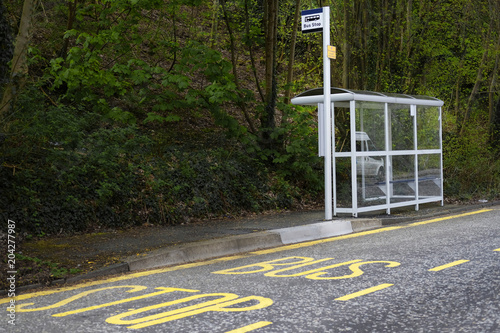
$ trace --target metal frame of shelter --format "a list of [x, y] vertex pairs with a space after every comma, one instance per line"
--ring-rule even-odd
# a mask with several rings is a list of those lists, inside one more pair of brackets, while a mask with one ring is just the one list
[[[306, 91], [298, 95], [291, 100], [294, 105], [318, 105], [319, 156], [331, 156], [331, 173], [325, 172], [325, 188], [327, 184], [326, 175], [330, 173], [333, 192], [333, 214], [346, 213], [356, 217], [363, 212], [383, 210], [389, 215], [392, 208], [414, 205], [417, 211], [420, 204], [440, 201], [443, 206], [443, 175], [441, 113], [442, 101], [433, 97], [351, 90], [338, 88], [330, 88], [330, 108], [325, 108], [324, 87]], [[324, 119], [331, 121], [330, 126], [323, 126]], [[335, 129], [326, 134], [324, 128]], [[325, 206], [330, 205], [326, 201], [328, 196], [325, 195]], [[330, 114], [324, 114], [324, 109]]]

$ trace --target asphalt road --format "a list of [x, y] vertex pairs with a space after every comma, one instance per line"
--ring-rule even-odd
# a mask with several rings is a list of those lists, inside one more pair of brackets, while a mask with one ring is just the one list
[[[341, 236], [291, 245], [234, 256], [123, 275], [67, 287], [20, 295], [16, 301], [15, 326], [8, 323], [10, 311], [4, 312], [0, 331], [13, 332], [303, 332], [500, 332], [500, 206], [495, 206], [466, 216], [445, 217], [393, 226]], [[5, 307], [9, 305], [7, 298], [0, 300]]]

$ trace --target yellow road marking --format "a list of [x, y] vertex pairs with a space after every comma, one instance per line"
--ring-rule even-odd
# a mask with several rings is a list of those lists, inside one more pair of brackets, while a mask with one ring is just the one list
[[436, 268], [429, 269], [429, 271], [433, 271], [434, 272], [439, 271], [455, 266], [471, 261], [469, 260], [459, 260], [447, 264], [435, 267]]
[[[331, 265], [325, 266], [318, 268], [293, 274], [277, 274], [279, 273], [299, 268], [304, 265], [298, 265], [282, 269], [275, 270], [271, 272], [266, 273], [263, 275], [270, 277], [295, 277], [307, 275], [306, 278], [314, 279], [318, 276], [328, 274], [324, 271], [331, 268], [335, 268], [363, 261], [359, 259], [355, 259], [350, 261], [338, 263]], [[358, 267], [354, 268], [359, 272], [363, 273]], [[333, 279], [332, 277], [327, 279]], [[348, 267], [351, 268], [352, 265]], [[319, 279], [321, 278], [316, 278]]]
[[[306, 265], [310, 265], [334, 259], [335, 258], [326, 258], [318, 260], [314, 260], [314, 258], [306, 257], [293, 256], [291, 257], [281, 258], [248, 265], [238, 267], [219, 271], [213, 272], [211, 273], [216, 274], [237, 274], [235, 275], [244, 274], [250, 274], [270, 271], [276, 268], [276, 266], [283, 266], [298, 265], [298, 267], [302, 267]], [[248, 270], [249, 268], [253, 268], [253, 270]], [[295, 261], [290, 261], [292, 259]]]
[[427, 224], [456, 218], [461, 217], [473, 215], [488, 212], [493, 210], [491, 209], [484, 209], [482, 210], [476, 211], [450, 216], [439, 218], [423, 221], [409, 224], [408, 226], [414, 226]]
[[382, 228], [361, 232], [328, 238], [300, 243], [289, 245], [283, 246], [276, 248], [250, 252], [253, 254], [258, 255], [269, 254], [284, 251], [292, 250], [330, 242], [335, 241], [348, 239], [353, 238], [389, 231], [405, 228], [404, 226], [397, 226], [391, 227]]
[[[169, 267], [124, 275], [118, 277], [78, 284], [73, 286], [59, 288], [51, 290], [29, 293], [21, 295], [16, 295], [15, 299], [16, 301], [68, 291], [99, 285], [121, 281], [168, 272], [197, 267], [209, 265], [216, 263], [250, 257], [256, 255], [260, 255], [280, 252], [285, 251], [341, 240], [359, 237], [413, 226], [435, 222], [492, 211], [492, 209], [485, 209], [477, 211], [420, 222], [413, 223], [406, 226], [399, 226], [382, 228], [335, 237], [284, 246], [272, 249], [250, 252], [249, 254], [226, 257], [200, 262], [184, 264], [172, 267]], [[9, 303], [11, 299], [9, 298], [0, 299], [0, 304]]]
[[393, 284], [380, 284], [380, 285], [362, 290], [357, 292], [334, 299], [340, 301], [344, 301], [352, 299], [358, 297], [372, 293], [386, 288], [393, 286]]
[[156, 296], [176, 291], [191, 292], [199, 292], [199, 290], [186, 289], [176, 288], [172, 288], [158, 287], [157, 289], [162, 291], [160, 291], [140, 296], [123, 299], [116, 301], [94, 306], [79, 309], [55, 314], [51, 316], [57, 317], [61, 317], [73, 314], [80, 313], [97, 309], [114, 305], [121, 304], [134, 301]]
[[[230, 293], [216, 293], [212, 294], [206, 294], [188, 297], [181, 299], [133, 310], [107, 318], [105, 321], [111, 324], [126, 325], [131, 325], [126, 328], [133, 329], [138, 329], [156, 325], [208, 312], [243, 312], [261, 309], [265, 308], [273, 304], [273, 301], [269, 298], [258, 296], [249, 296], [241, 298], [238, 295]], [[222, 296], [222, 298], [206, 302], [172, 310], [166, 312], [153, 314], [142, 318], [137, 318], [135, 315], [175, 304], [184, 303], [197, 298], [212, 296]], [[256, 301], [259, 303], [243, 307], [230, 307], [233, 305], [243, 304], [251, 301]], [[134, 315], [135, 319], [124, 320], [123, 318], [129, 317]]]
[[267, 326], [273, 323], [271, 322], [266, 321], [263, 321], [259, 322], [249, 325], [233, 330], [226, 332], [227, 333], [242, 333], [249, 332], [253, 330]]
[[[367, 261], [365, 262], [361, 262], [355, 263], [349, 266], [349, 268], [352, 272], [352, 274], [342, 276], [326, 277], [320, 276], [328, 273], [326, 272], [321, 272], [307, 275], [306, 278], [316, 280], [338, 280], [342, 279], [353, 278], [365, 274], [358, 266], [369, 264], [386, 263], [385, 267], [396, 267], [400, 265], [400, 263], [391, 261]], [[324, 267], [324, 270], [334, 266], [335, 265]], [[306, 275], [310, 272], [305, 272]]]
[[[75, 290], [88, 287], [133, 279], [135, 278], [175, 271], [190, 268], [203, 266], [221, 262], [234, 260], [248, 257], [251, 255], [238, 255], [236, 256], [219, 258], [202, 262], [198, 262], [185, 264], [147, 271], [129, 274], [107, 279], [83, 283], [72, 286], [59, 288], [51, 290], [42, 291], [19, 295], [16, 295], [15, 300], [18, 301], [36, 297], [51, 295], [56, 293]], [[11, 298], [0, 299], [0, 304], [9, 303]]]
[[500, 248], [496, 249], [492, 251], [499, 251], [500, 253]]
[[39, 311], [57, 308], [63, 306], [67, 305], [69, 303], [82, 298], [91, 294], [101, 291], [120, 288], [130, 288], [125, 292], [131, 293], [140, 291], [148, 288], [144, 286], [129, 286], [114, 286], [96, 289], [91, 290], [83, 292], [63, 300], [49, 306], [41, 307], [37, 308], [25, 309], [25, 307], [35, 304], [33, 303], [18, 304], [16, 307], [16, 312], [28, 312]]

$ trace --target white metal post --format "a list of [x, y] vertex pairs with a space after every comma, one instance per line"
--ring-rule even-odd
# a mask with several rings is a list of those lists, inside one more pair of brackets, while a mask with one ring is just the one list
[[318, 103], [318, 147], [319, 153], [318, 151], [318, 156], [323, 157], [325, 156], [324, 149], [324, 132], [323, 134], [324, 128], [324, 112], [323, 103]]
[[415, 210], [418, 211], [419, 209], [419, 171], [418, 164], [419, 160], [418, 147], [418, 135], [417, 128], [418, 124], [417, 119], [417, 105], [410, 105], [410, 114], [413, 118], [412, 119], [413, 128], [414, 146], [413, 145], [414, 153], [414, 168], [415, 190], [415, 199], [416, 203], [415, 206]]
[[324, 159], [325, 193], [325, 220], [332, 220], [332, 156], [331, 127], [331, 108], [330, 95], [331, 91], [330, 64], [330, 60], [328, 57], [328, 46], [330, 43], [330, 7], [323, 7], [323, 62], [324, 96], [323, 109], [324, 107], [324, 116], [323, 120], [324, 128], [323, 132], [324, 138]]
[[390, 206], [392, 194], [392, 188], [390, 185], [390, 180], [392, 180], [392, 154], [390, 157], [388, 153], [392, 144], [392, 136], [391, 129], [390, 125], [391, 121], [389, 114], [389, 108], [388, 103], [384, 103], [384, 131], [386, 160], [385, 161], [385, 182], [386, 192], [385, 190], [386, 196], [386, 214], [390, 216]]
[[442, 108], [440, 107], [438, 108], [439, 116], [439, 122], [438, 120], [439, 126], [439, 141], [440, 161], [440, 177], [441, 183], [440, 181], [441, 189], [440, 193], [441, 199], [441, 206], [444, 206], [444, 189], [443, 187], [444, 183], [443, 162], [442, 141]]
[[336, 185], [337, 187], [336, 178], [336, 162], [335, 133], [335, 120], [334, 113], [335, 115], [334, 103], [331, 103], [331, 109], [332, 119], [331, 126], [332, 132], [331, 130], [332, 154], [332, 176], [333, 198], [333, 215], [337, 217], [337, 192]]
[[350, 103], [350, 134], [351, 156], [351, 177], [352, 199], [352, 208], [353, 216], [356, 217], [358, 216], [357, 180], [357, 162], [356, 139], [356, 101], [352, 100]]

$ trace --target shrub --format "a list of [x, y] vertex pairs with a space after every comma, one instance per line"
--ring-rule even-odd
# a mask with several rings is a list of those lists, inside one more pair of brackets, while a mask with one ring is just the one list
[[5, 194], [0, 199], [0, 216], [16, 221], [20, 232], [38, 236], [46, 234], [79, 232], [101, 227], [110, 228], [126, 227], [147, 222], [157, 224], [175, 224], [190, 218], [213, 217], [245, 211], [257, 212], [266, 209], [292, 207], [296, 190], [285, 177], [286, 173], [273, 174], [238, 143], [222, 137], [219, 146], [197, 145], [193, 148], [186, 144], [180, 145], [168, 144], [168, 140], [163, 140], [163, 145], [159, 145], [155, 138], [145, 134], [143, 130], [135, 125], [120, 125], [104, 119], [102, 115], [86, 111], [82, 107], [61, 105], [57, 106], [44, 104], [43, 98], [35, 89], [22, 96], [15, 110], [16, 121], [11, 123], [10, 133], [0, 147], [2, 159], [0, 178]]
[[494, 157], [496, 155], [488, 143], [488, 133], [475, 124], [470, 124], [462, 136], [452, 133], [445, 133], [443, 140], [444, 187], [445, 196], [451, 198], [462, 200], [468, 200], [482, 198], [495, 198], [500, 192], [500, 161]]

